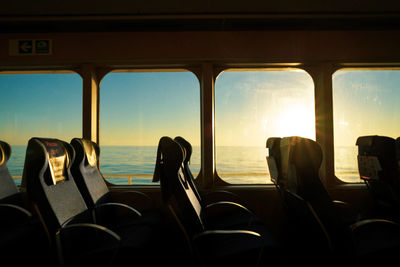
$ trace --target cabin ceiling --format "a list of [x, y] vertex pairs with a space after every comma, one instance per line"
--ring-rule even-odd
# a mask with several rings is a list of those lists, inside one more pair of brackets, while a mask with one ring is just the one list
[[246, 0], [124, 0], [103, 1], [61, 0], [21, 0], [19, 1], [3, 1], [0, 10], [0, 32], [55, 32], [78, 31], [122, 31], [217, 30], [313, 29], [358, 29], [362, 28], [375, 29], [400, 28], [400, 1], [376, 0], [282, 0], [278, 1]]

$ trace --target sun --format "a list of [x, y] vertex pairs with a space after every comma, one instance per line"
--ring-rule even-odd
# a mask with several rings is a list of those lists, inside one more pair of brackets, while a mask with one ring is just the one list
[[315, 115], [313, 106], [298, 105], [286, 109], [281, 112], [279, 116], [278, 123], [278, 130], [281, 136], [299, 136], [309, 138], [315, 140]]

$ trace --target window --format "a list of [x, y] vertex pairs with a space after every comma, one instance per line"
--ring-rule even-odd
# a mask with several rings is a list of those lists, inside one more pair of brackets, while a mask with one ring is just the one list
[[200, 170], [200, 89], [198, 80], [193, 73], [186, 71], [152, 71], [148, 72], [114, 72], [105, 76], [101, 84], [100, 91], [100, 142], [101, 146], [100, 165], [103, 174], [109, 182], [117, 184], [151, 184], [156, 159], [156, 155], [159, 139], [163, 136], [169, 136], [173, 138], [180, 135], [193, 145], [193, 153], [191, 159], [191, 169], [195, 176]]
[[356, 141], [359, 136], [368, 135], [382, 135], [397, 138], [400, 134], [400, 71], [396, 70], [348, 70], [344, 69], [336, 72], [333, 77], [333, 104], [334, 116], [335, 172], [337, 177], [346, 182], [360, 182], [358, 170], [357, 159], [358, 149], [356, 145]]
[[11, 157], [8, 162], [8, 167], [11, 173], [15, 178], [16, 183], [20, 184], [22, 175], [27, 143], [31, 137], [42, 137], [57, 138], [68, 142], [73, 138], [82, 136], [82, 78], [77, 74], [74, 73], [30, 74], [26, 72], [18, 74], [0, 74], [0, 93], [1, 97], [0, 114], [0, 136], [2, 140], [10, 144], [12, 149]]
[[215, 87], [215, 104], [216, 166], [219, 176], [226, 182], [238, 184], [261, 184], [270, 183], [270, 179], [266, 159], [266, 140], [270, 137], [280, 137], [296, 135], [315, 139], [314, 87], [312, 79], [305, 71], [292, 69], [288, 70], [245, 70], [236, 69], [222, 72], [217, 79]]

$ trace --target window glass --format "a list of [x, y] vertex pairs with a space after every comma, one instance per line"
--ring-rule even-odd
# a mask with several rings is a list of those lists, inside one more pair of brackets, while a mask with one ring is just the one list
[[0, 74], [0, 93], [1, 97], [0, 114], [0, 138], [11, 145], [12, 151], [11, 157], [8, 162], [8, 167], [17, 184], [20, 184], [25, 157], [26, 147], [30, 138], [35, 137], [40, 137], [57, 138], [68, 142], [73, 138], [82, 136], [82, 80], [80, 76], [74, 73], [38, 74], [28, 74], [25, 72], [22, 74]]
[[219, 176], [226, 182], [238, 184], [258, 184], [271, 183], [266, 160], [267, 151], [266, 146], [266, 140], [270, 137], [281, 137], [295, 135], [315, 139], [314, 87], [312, 79], [304, 70], [239, 70], [223, 71], [216, 80], [215, 89], [215, 106], [216, 166]]
[[333, 77], [333, 104], [334, 116], [335, 172], [337, 177], [346, 182], [360, 182], [357, 161], [358, 148], [356, 145], [356, 141], [359, 136], [370, 135], [381, 135], [396, 138], [400, 135], [400, 71], [396, 70], [348, 70], [344, 69], [336, 72]]
[[193, 152], [191, 159], [191, 168], [195, 178], [200, 168], [200, 89], [198, 80], [193, 73], [186, 71], [167, 71], [165, 72], [116, 72], [106, 75], [101, 83], [100, 92], [100, 142], [101, 146], [100, 165], [103, 174], [109, 182], [117, 184], [152, 184], [152, 178], [156, 159], [156, 155], [159, 139], [163, 136], [175, 137], [180, 135], [192, 144]]

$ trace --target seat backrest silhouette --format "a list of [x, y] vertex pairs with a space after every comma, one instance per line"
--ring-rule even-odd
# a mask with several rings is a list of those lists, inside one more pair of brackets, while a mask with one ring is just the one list
[[280, 186], [280, 183], [284, 180], [280, 180], [281, 166], [280, 144], [281, 138], [277, 137], [270, 137], [269, 139], [268, 137], [266, 144], [266, 148], [268, 148], [268, 155], [266, 158], [268, 166], [270, 173], [271, 180], [276, 186]]
[[282, 177], [285, 181], [286, 188], [284, 189], [299, 196], [309, 203], [317, 215], [328, 232], [332, 236], [336, 236], [340, 222], [333, 201], [330, 196], [319, 177], [319, 171], [322, 161], [322, 151], [318, 143], [310, 139], [296, 136], [282, 138], [281, 143]]
[[[389, 137], [373, 135], [375, 136], [362, 136], [358, 138], [356, 144], [358, 147], [358, 166], [361, 179], [365, 181], [377, 205], [377, 212], [390, 213], [399, 213], [398, 211], [400, 207], [400, 179], [398, 173], [398, 165], [396, 151], [396, 143], [395, 139]], [[384, 216], [386, 214], [380, 214]]]
[[257, 224], [261, 227], [265, 223], [257, 216], [242, 204], [244, 202], [235, 194], [225, 190], [213, 190], [206, 193], [201, 192], [198, 187], [190, 169], [189, 164], [192, 152], [192, 147], [190, 143], [182, 137], [178, 136], [173, 139], [180, 145], [184, 153], [183, 167], [182, 171], [188, 184], [197, 198], [204, 211], [203, 219], [208, 226], [212, 226], [213, 228], [226, 229], [244, 228], [244, 227]]
[[[318, 177], [318, 171], [321, 160], [319, 157], [318, 149], [313, 152], [317, 155], [311, 155], [313, 149], [303, 154], [305, 162], [300, 162], [298, 157], [304, 147], [296, 147], [303, 138], [297, 137], [283, 137], [285, 138], [272, 137], [267, 140], [268, 155], [267, 160], [272, 182], [275, 184], [282, 197], [283, 203], [286, 209], [289, 221], [289, 227], [287, 233], [288, 243], [292, 244], [294, 240], [302, 240], [304, 246], [298, 247], [294, 247], [292, 253], [295, 258], [303, 264], [311, 266], [321, 264], [321, 259], [330, 255], [333, 250], [333, 246], [330, 236], [310, 201], [314, 202], [314, 198], [307, 195], [308, 191], [307, 185], [309, 181], [303, 181], [304, 177], [313, 176]], [[321, 257], [310, 257], [304, 256], [311, 250]]]
[[185, 226], [183, 230], [185, 231], [188, 236], [192, 236], [205, 230], [205, 228], [201, 213], [202, 211], [202, 206], [194, 191], [190, 185], [189, 181], [183, 172], [183, 167], [185, 156], [185, 152], [178, 143], [168, 137], [162, 137], [159, 142], [156, 167], [157, 168], [163, 196], [164, 202], [167, 203], [176, 215], [178, 220]]
[[[44, 230], [40, 222], [37, 217], [33, 216], [27, 205], [23, 200], [22, 194], [16, 185], [7, 167], [7, 163], [11, 155], [11, 146], [5, 142], [0, 141], [0, 237], [0, 255], [3, 262], [15, 262], [16, 258], [21, 266], [29, 264], [46, 264], [46, 258], [39, 261], [36, 260], [38, 253], [46, 253], [49, 247], [49, 244]], [[24, 257], [20, 258], [23, 253]]]
[[86, 211], [87, 207], [84, 200], [81, 195], [70, 172], [70, 167], [74, 157], [74, 151], [69, 143], [56, 139], [44, 138], [31, 138], [28, 143], [25, 161], [23, 177], [23, 182], [26, 186], [26, 191], [30, 200], [34, 203], [39, 213], [44, 220], [49, 233], [51, 235], [55, 234], [60, 227], [73, 217]]
[[155, 169], [154, 180], [160, 181], [161, 189], [164, 202], [168, 207], [185, 236], [192, 251], [199, 261], [206, 266], [228, 266], [235, 264], [234, 266], [241, 266], [245, 262], [247, 266], [256, 265], [259, 261], [263, 244], [263, 240], [260, 234], [254, 232], [241, 230], [225, 230], [207, 231], [205, 223], [203, 219], [203, 208], [183, 171], [185, 158], [185, 150], [175, 141], [169, 137], [162, 137], [159, 142], [157, 154], [157, 160]]
[[22, 204], [21, 194], [20, 193], [11, 175], [7, 166], [7, 163], [11, 155], [11, 149], [10, 145], [5, 142], [1, 141], [0, 142], [0, 198], [0, 203]]
[[192, 153], [192, 147], [190, 143], [182, 137], [179, 136], [174, 138], [174, 141], [178, 142], [184, 150], [185, 154], [185, 157], [183, 163], [183, 171], [187, 178], [187, 181], [192, 188], [193, 191], [199, 200], [199, 201], [202, 205], [202, 199], [199, 188], [198, 188], [190, 168], [189, 164]]
[[43, 138], [31, 138], [28, 143], [24, 167], [23, 180], [29, 199], [32, 203], [46, 228], [53, 252], [61, 252], [56, 259], [61, 266], [86, 266], [90, 263], [96, 265], [101, 264], [106, 265], [112, 263], [121, 243], [119, 235], [105, 227], [93, 224], [95, 214], [88, 209], [75, 183], [70, 171], [71, 164], [74, 159], [74, 151], [71, 145], [66, 142], [57, 139]]
[[97, 165], [100, 152], [98, 145], [96, 143], [89, 140], [78, 138], [71, 139], [71, 144], [75, 152], [75, 159], [71, 167], [71, 172], [77, 185], [83, 196], [88, 207], [93, 207], [97, 204], [103, 203], [107, 201], [109, 197], [109, 189]]

